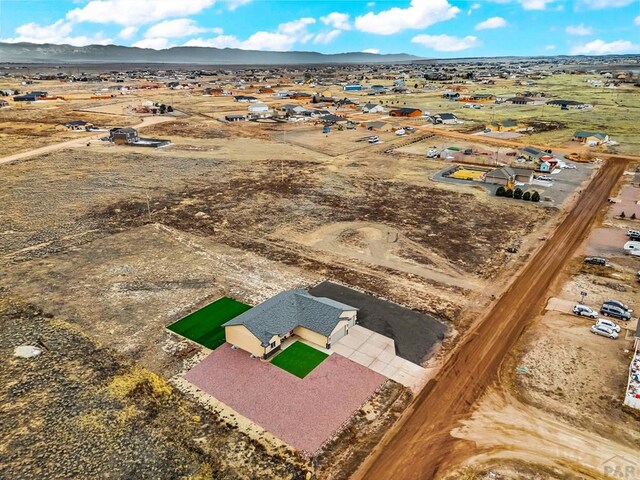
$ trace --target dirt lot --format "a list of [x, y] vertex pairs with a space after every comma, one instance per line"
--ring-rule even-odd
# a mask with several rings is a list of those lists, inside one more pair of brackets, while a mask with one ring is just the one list
[[[77, 328], [31, 305], [10, 299], [6, 292], [0, 292], [0, 321], [7, 327], [0, 340], [1, 361], [0, 376], [3, 387], [0, 391], [0, 449], [3, 453], [0, 475], [3, 479], [48, 478], [209, 478], [230, 479], [277, 478], [302, 479], [306, 470], [291, 451], [283, 450], [276, 454], [265, 452], [264, 447], [224, 423], [220, 418], [186, 399], [161, 378], [117, 355], [109, 348], [98, 345]], [[35, 345], [39, 343], [45, 351], [39, 358], [27, 360], [13, 357], [13, 348], [20, 344]]]

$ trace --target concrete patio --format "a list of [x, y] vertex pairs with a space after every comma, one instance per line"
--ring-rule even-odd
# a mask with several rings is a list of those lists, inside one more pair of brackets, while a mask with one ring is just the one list
[[400, 357], [396, 355], [394, 341], [389, 338], [358, 325], [357, 325], [349, 329], [349, 333], [331, 347], [331, 351], [339, 354], [353, 361], [387, 377], [415, 391], [421, 386], [426, 375], [426, 370], [422, 367]]

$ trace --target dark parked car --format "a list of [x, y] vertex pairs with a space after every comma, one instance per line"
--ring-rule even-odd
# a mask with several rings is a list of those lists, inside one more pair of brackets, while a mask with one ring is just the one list
[[589, 264], [598, 265], [606, 265], [606, 261], [604, 258], [598, 257], [585, 257], [584, 262]]

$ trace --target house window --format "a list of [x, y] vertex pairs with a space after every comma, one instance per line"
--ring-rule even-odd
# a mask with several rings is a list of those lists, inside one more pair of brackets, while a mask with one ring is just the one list
[[272, 349], [276, 347], [276, 342], [274, 341], [270, 343], [270, 346]]

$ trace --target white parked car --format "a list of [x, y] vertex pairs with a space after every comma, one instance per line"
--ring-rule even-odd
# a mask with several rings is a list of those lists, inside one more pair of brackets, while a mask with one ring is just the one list
[[401, 129], [396, 130], [395, 133], [396, 135], [400, 136], [405, 135], [405, 130], [401, 128]]
[[584, 316], [595, 319], [598, 317], [598, 313], [589, 307], [580, 304], [576, 304], [573, 308], [573, 313], [580, 316]]
[[603, 326], [610, 329], [617, 333], [619, 333], [621, 329], [621, 327], [617, 324], [610, 320], [606, 319], [597, 319], [595, 325], [596, 326]]
[[535, 178], [538, 180], [545, 181], [551, 181], [555, 180], [550, 176], [546, 175], [541, 175]]
[[380, 140], [379, 137], [380, 136], [372, 136], [368, 137], [368, 142], [371, 143], [376, 143]]
[[597, 335], [605, 336], [611, 339], [617, 339], [618, 337], [618, 333], [607, 327], [600, 325], [593, 325], [591, 328], [592, 333], [596, 334]]
[[560, 167], [563, 169], [577, 169], [577, 167], [575, 165], [571, 164], [564, 164], [564, 165]]

